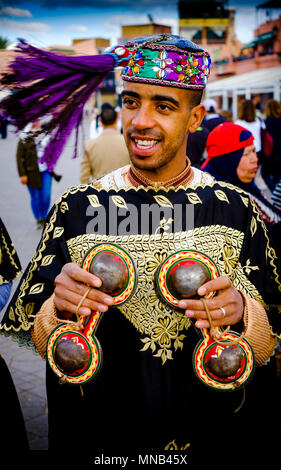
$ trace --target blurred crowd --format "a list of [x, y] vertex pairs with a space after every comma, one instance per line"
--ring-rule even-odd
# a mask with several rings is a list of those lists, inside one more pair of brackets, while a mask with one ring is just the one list
[[230, 111], [218, 109], [218, 105], [215, 99], [207, 99], [204, 103], [206, 110], [206, 114], [201, 125], [196, 132], [188, 135], [187, 154], [194, 166], [208, 172], [217, 179], [234, 185], [249, 194], [254, 201], [266, 226], [276, 250], [280, 255], [281, 223], [281, 103], [275, 99], [271, 99], [267, 102], [264, 110], [252, 100], [243, 100], [240, 105], [238, 119], [234, 120]]
[[[251, 195], [260, 212], [276, 250], [280, 253], [281, 225], [281, 102], [270, 98], [263, 111], [258, 101], [244, 99], [240, 104], [238, 119], [234, 120], [231, 111], [218, 109], [218, 102], [211, 97], [203, 102], [206, 110], [205, 116], [200, 126], [195, 132], [189, 134], [187, 142], [187, 155], [191, 161], [192, 166], [208, 172], [217, 179], [232, 184]], [[116, 108], [109, 103], [104, 103], [99, 110], [95, 108], [87, 112], [85, 117], [90, 118], [88, 135], [84, 142], [79, 175], [76, 180], [83, 184], [88, 183], [130, 162], [128, 151], [123, 138], [120, 114], [120, 108]], [[58, 180], [62, 177], [48, 170], [46, 163], [41, 163], [40, 159], [48, 142], [48, 137], [40, 138], [40, 121], [36, 121], [20, 132], [16, 157], [20, 182], [26, 185], [30, 194], [31, 208], [38, 228], [42, 227], [50, 207], [52, 179]], [[0, 123], [1, 135], [3, 139], [7, 137], [7, 127], [9, 123], [2, 117]], [[114, 148], [114, 158], [111, 156]]]

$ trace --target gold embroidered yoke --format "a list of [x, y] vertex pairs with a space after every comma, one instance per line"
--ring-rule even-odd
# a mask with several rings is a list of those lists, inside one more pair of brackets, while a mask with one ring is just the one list
[[[29, 331], [34, 321], [27, 314], [38, 312], [42, 304], [52, 295], [53, 281], [64, 263], [70, 261], [80, 264], [86, 252], [97, 243], [104, 242], [115, 243], [131, 254], [137, 266], [138, 280], [136, 291], [130, 300], [118, 308], [139, 333], [139, 350], [148, 352], [164, 364], [175, 357], [175, 353], [181, 350], [188, 339], [191, 323], [186, 316], [169, 308], [158, 298], [154, 285], [154, 277], [159, 264], [169, 255], [178, 250], [187, 249], [199, 250], [211, 258], [218, 267], [221, 275], [227, 275], [236, 287], [244, 296], [246, 307], [246, 324], [255, 325], [255, 321], [248, 321], [248, 314], [256, 315], [258, 328], [271, 330], [272, 336], [280, 335], [280, 278], [277, 270], [275, 253], [270, 244], [265, 227], [256, 208], [246, 193], [226, 183], [213, 181], [197, 170], [193, 184], [175, 189], [153, 188], [129, 188], [121, 187], [114, 175], [109, 175], [90, 185], [82, 185], [72, 188], [59, 199], [50, 213], [40, 244], [7, 311], [1, 328], [9, 332]], [[274, 346], [267, 332], [261, 340], [259, 362], [264, 363]], [[144, 221], [142, 210], [144, 206], [151, 209], [152, 216]], [[252, 334], [252, 339], [261, 333], [257, 331]], [[269, 323], [264, 312], [264, 308], [267, 312]], [[112, 222], [114, 218], [117, 225]]]

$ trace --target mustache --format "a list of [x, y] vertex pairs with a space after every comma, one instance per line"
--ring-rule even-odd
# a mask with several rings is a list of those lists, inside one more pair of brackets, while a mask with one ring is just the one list
[[131, 128], [127, 130], [126, 134], [128, 138], [141, 137], [146, 137], [152, 139], [158, 140], [162, 140], [162, 134], [156, 132], [150, 129], [144, 129], [140, 130], [135, 128]]

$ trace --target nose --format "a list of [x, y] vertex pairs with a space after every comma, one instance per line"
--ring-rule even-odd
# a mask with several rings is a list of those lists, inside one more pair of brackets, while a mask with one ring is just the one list
[[254, 151], [252, 155], [252, 161], [255, 163], [259, 162], [258, 161], [258, 159], [256, 151]]
[[141, 130], [150, 128], [154, 127], [155, 124], [151, 111], [148, 106], [143, 104], [137, 109], [133, 119], [132, 122], [133, 126], [137, 129]]

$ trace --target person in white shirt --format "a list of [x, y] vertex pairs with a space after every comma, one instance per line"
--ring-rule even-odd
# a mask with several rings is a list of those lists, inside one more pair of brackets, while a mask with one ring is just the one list
[[239, 111], [239, 115], [237, 120], [235, 120], [235, 124], [237, 124], [245, 128], [251, 132], [254, 138], [254, 144], [255, 148], [258, 158], [259, 163], [263, 162], [262, 161], [262, 136], [261, 138], [262, 129], [266, 129], [264, 122], [256, 116], [256, 112], [254, 104], [251, 100], [244, 100], [241, 104]]

